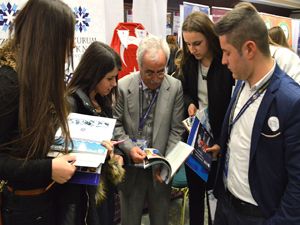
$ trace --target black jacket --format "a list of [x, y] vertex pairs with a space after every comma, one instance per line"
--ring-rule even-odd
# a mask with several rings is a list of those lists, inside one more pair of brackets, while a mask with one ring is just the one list
[[[59, 225], [83, 225], [86, 217], [87, 225], [107, 225], [113, 223], [114, 215], [114, 197], [115, 187], [107, 177], [107, 162], [102, 166], [101, 173], [101, 182], [105, 184], [105, 194], [106, 198], [102, 201], [100, 205], [96, 205], [95, 197], [97, 194], [97, 186], [81, 185], [73, 184], [69, 183], [62, 185], [58, 191], [60, 198], [58, 206], [61, 207], [61, 213], [59, 215]], [[109, 108], [105, 108], [101, 113], [97, 113], [87, 94], [80, 89], [79, 89], [72, 95], [68, 99], [72, 112], [88, 115], [107, 117], [112, 118], [112, 110]], [[123, 156], [124, 159], [124, 154], [120, 150], [115, 148], [115, 153]]]
[[17, 159], [19, 153], [14, 151], [13, 147], [6, 150], [1, 145], [18, 138], [19, 132], [18, 122], [19, 102], [19, 92], [18, 77], [14, 69], [8, 66], [0, 66], [0, 179], [7, 180], [9, 185], [16, 189], [20, 189], [24, 190], [47, 187], [51, 182], [52, 164], [51, 159], [43, 158], [30, 161], [24, 165], [24, 161]]
[[[232, 88], [234, 84], [234, 80], [231, 73], [226, 66], [221, 64], [221, 56], [214, 58], [209, 68], [207, 76], [208, 105], [208, 114], [212, 133], [216, 142], [218, 143], [219, 138], [224, 117], [231, 98]], [[198, 65], [199, 61], [197, 60], [191, 55], [187, 61], [182, 68], [182, 73], [181, 77], [183, 88], [185, 108], [187, 113], [188, 106], [192, 103], [198, 108], [199, 107], [198, 100]]]

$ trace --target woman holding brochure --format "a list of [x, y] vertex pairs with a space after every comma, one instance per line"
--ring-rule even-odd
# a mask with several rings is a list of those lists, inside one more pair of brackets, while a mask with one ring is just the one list
[[[67, 87], [71, 107], [71, 111], [83, 114], [105, 117], [112, 117], [112, 107], [116, 98], [117, 77], [118, 73], [121, 68], [121, 61], [118, 54], [106, 44], [99, 42], [93, 42], [86, 50], [81, 59]], [[109, 150], [108, 158], [103, 166], [102, 165], [100, 184], [98, 187], [85, 185], [71, 184], [67, 184], [62, 187], [62, 195], [66, 196], [60, 204], [63, 210], [68, 210], [65, 218], [62, 224], [69, 225], [82, 225], [86, 220], [88, 225], [113, 225], [114, 211], [114, 200], [115, 184], [121, 181], [124, 172], [122, 167], [123, 159], [120, 153], [113, 152], [113, 146], [119, 142], [113, 142], [107, 141], [102, 144]], [[96, 204], [95, 197], [99, 203], [99, 205]]]
[[61, 126], [65, 143], [70, 143], [70, 136], [67, 121], [68, 110], [65, 95], [65, 63], [71, 64], [72, 58], [72, 51], [74, 44], [74, 32], [75, 20], [73, 12], [66, 4], [59, 0], [29, 0], [18, 13], [12, 25], [10, 38], [0, 49], [0, 171], [2, 206], [1, 204], [2, 221], [3, 225], [54, 225], [57, 213], [53, 203], [55, 199], [53, 182], [62, 184], [68, 181], [75, 172], [75, 166], [71, 164], [76, 158], [66, 155], [58, 158], [52, 159], [46, 157], [50, 147], [53, 143], [56, 130]]
[[[206, 14], [200, 12], [196, 12], [189, 15], [185, 20], [182, 27], [183, 45], [183, 55], [181, 63], [181, 69], [182, 73], [180, 77], [183, 86], [184, 98], [187, 116], [195, 116], [197, 109], [201, 110], [208, 109], [208, 118], [215, 144], [206, 150], [216, 156], [220, 148], [218, 142], [223, 119], [230, 100], [232, 88], [234, 81], [230, 72], [226, 66], [222, 65], [222, 51], [220, 46], [218, 37], [215, 32], [213, 23]], [[207, 184], [192, 170], [186, 166], [186, 171], [189, 190], [190, 225], [203, 224], [204, 220], [204, 200], [205, 194], [210, 182], [214, 177], [210, 176]], [[212, 171], [215, 165], [212, 165]]]

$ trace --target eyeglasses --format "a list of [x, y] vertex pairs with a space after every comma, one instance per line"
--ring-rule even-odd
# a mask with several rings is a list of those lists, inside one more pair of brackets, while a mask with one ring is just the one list
[[156, 71], [146, 70], [144, 73], [145, 75], [149, 77], [153, 77], [155, 75], [160, 78], [164, 77], [165, 73], [165, 69], [160, 71]]

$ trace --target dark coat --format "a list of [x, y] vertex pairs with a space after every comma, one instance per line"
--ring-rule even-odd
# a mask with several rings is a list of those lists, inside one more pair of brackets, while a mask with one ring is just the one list
[[[296, 225], [300, 224], [300, 131], [300, 88], [298, 84], [282, 71], [277, 65], [271, 79], [268, 87], [260, 105], [254, 122], [251, 140], [250, 157], [248, 177], [251, 193], [264, 215], [267, 219], [266, 224], [283, 224]], [[223, 173], [225, 158], [227, 150], [228, 132], [228, 127], [229, 117], [233, 103], [236, 99], [238, 90], [241, 84], [239, 82], [233, 95], [232, 99], [225, 117], [221, 138], [221, 147], [222, 157], [217, 179], [215, 194], [221, 198], [224, 194]], [[277, 130], [271, 130], [268, 122], [271, 117], [278, 119], [279, 126]]]
[[[222, 125], [223, 119], [225, 115], [228, 105], [230, 101], [232, 90], [234, 84], [234, 80], [231, 73], [226, 66], [221, 64], [221, 56], [214, 58], [211, 64], [207, 76], [208, 105], [208, 114], [211, 127], [212, 133], [216, 142], [218, 142]], [[194, 58], [194, 56], [190, 56], [182, 68], [182, 74], [180, 78], [182, 81], [183, 91], [184, 95], [185, 111], [187, 113], [188, 106], [192, 103], [198, 108], [199, 107], [198, 100], [198, 65], [199, 61]]]

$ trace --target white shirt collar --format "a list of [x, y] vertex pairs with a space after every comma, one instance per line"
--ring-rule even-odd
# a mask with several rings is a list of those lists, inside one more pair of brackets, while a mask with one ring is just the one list
[[[272, 75], [275, 69], [276, 64], [274, 60], [273, 59], [273, 64], [272, 68], [268, 71], [266, 75], [265, 75], [257, 82], [250, 88], [249, 88], [252, 93], [253, 92], [254, 92], [258, 90], [261, 86], [265, 84], [265, 82], [267, 82]], [[246, 86], [250, 87], [250, 83], [249, 85], [248, 81], [245, 81], [245, 85], [248, 85]]]

